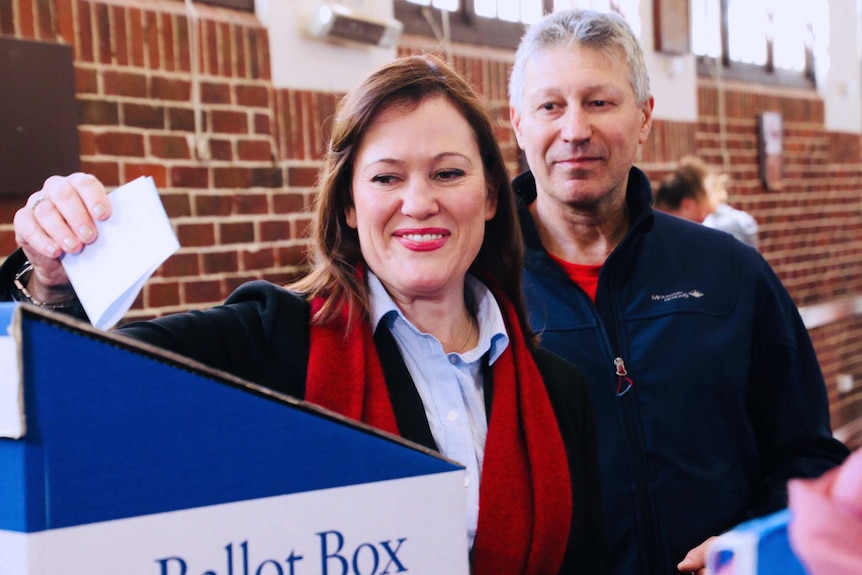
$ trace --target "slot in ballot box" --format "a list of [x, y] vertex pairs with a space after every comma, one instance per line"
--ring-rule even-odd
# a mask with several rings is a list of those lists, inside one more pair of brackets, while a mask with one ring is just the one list
[[464, 508], [466, 504], [463, 467], [419, 446], [117, 334], [101, 332], [72, 319], [25, 304], [0, 304], [0, 493], [0, 575], [378, 575], [402, 573], [465, 575], [469, 572]]

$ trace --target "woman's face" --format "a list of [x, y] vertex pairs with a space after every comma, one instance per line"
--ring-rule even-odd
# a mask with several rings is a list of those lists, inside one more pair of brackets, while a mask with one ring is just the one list
[[482, 246], [485, 222], [494, 216], [497, 201], [489, 191], [479, 150], [472, 127], [449, 101], [441, 96], [422, 101], [416, 108], [389, 107], [379, 115], [362, 140], [355, 158], [352, 185], [353, 206], [346, 210], [347, 223], [358, 231], [361, 251], [368, 266], [379, 278], [397, 303], [411, 303], [417, 299], [440, 299], [450, 297], [462, 297], [464, 276]]

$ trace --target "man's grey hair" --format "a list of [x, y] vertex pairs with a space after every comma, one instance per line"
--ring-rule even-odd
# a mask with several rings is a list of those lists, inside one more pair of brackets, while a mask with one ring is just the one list
[[551, 13], [530, 27], [523, 37], [517, 50], [509, 84], [509, 93], [510, 103], [517, 112], [521, 110], [525, 86], [525, 70], [527, 62], [534, 54], [548, 48], [578, 46], [600, 51], [610, 57], [617, 58], [622, 52], [630, 70], [630, 83], [636, 96], [638, 106], [643, 105], [650, 97], [649, 76], [640, 42], [624, 19], [616, 13], [607, 13], [581, 9], [572, 9]]

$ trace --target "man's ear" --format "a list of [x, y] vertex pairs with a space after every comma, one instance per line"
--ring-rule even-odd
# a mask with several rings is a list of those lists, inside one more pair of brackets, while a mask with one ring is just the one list
[[517, 143], [519, 148], [523, 150], [523, 146], [521, 143], [521, 135], [520, 128], [521, 116], [519, 112], [518, 112], [511, 104], [509, 108], [510, 114], [510, 122], [514, 131]]

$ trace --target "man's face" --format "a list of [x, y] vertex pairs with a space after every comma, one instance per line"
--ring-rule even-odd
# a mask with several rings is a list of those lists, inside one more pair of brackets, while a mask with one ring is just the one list
[[544, 193], [554, 201], [585, 210], [593, 208], [616, 193], [624, 195], [629, 171], [635, 160], [640, 144], [645, 141], [651, 125], [653, 102], [652, 98], [639, 107], [630, 81], [630, 71], [621, 51], [615, 58], [589, 48], [573, 46], [549, 48], [538, 52], [527, 61], [525, 69], [525, 86], [521, 110], [510, 109], [511, 120], [519, 145], [524, 151], [529, 166], [535, 177], [540, 195]]

